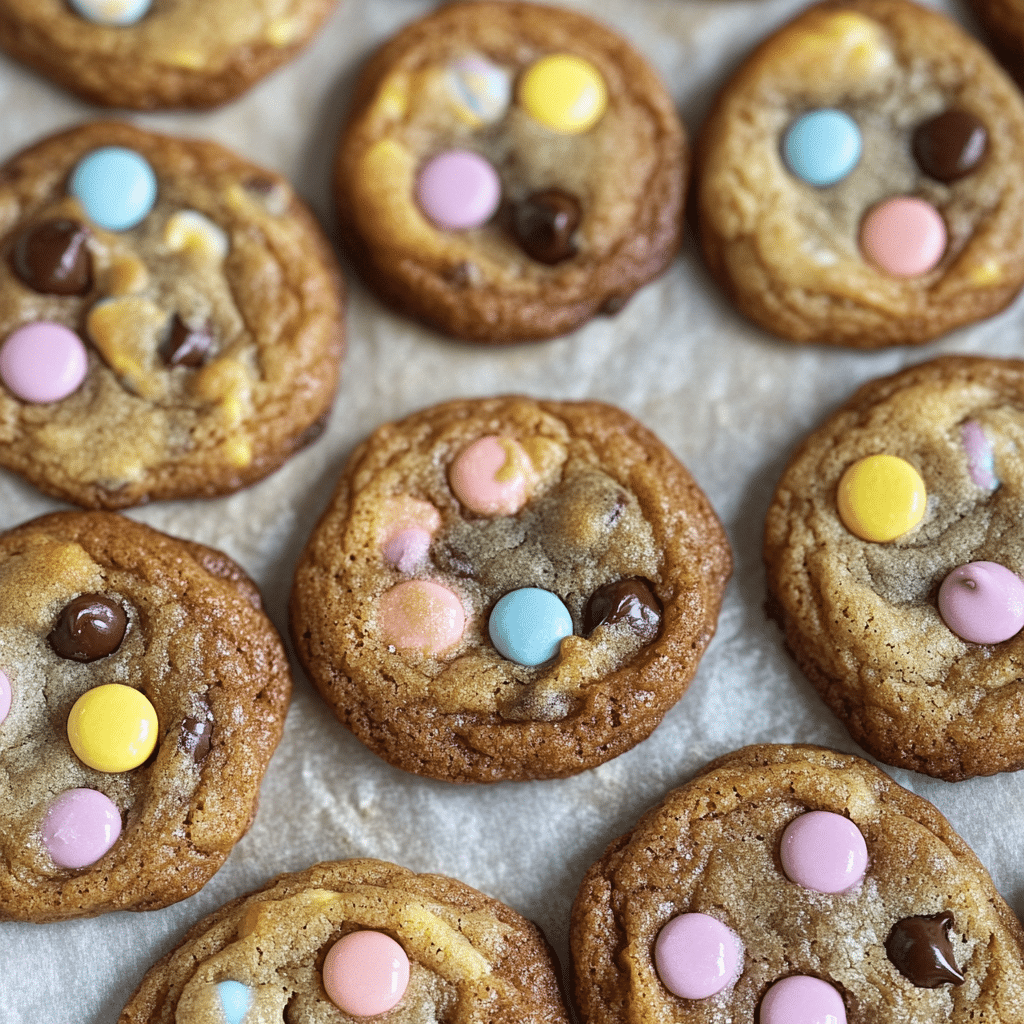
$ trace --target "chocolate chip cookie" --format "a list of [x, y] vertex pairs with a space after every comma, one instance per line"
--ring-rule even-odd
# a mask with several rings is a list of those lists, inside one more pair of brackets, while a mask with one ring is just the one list
[[649, 812], [587, 872], [573, 908], [571, 938], [579, 1000], [586, 1024], [741, 1021], [774, 1024], [808, 1021], [850, 1024], [1018, 1021], [1024, 1013], [1024, 931], [974, 854], [932, 805], [900, 787], [865, 760], [815, 747], [760, 745], [723, 756]]
[[315, 222], [284, 180], [211, 143], [171, 138], [117, 123], [93, 123], [54, 136], [18, 155], [0, 170], [0, 462], [52, 495], [91, 508], [123, 508], [153, 499], [210, 496], [230, 492], [264, 478], [321, 431], [335, 393], [343, 344], [343, 298], [334, 260]]
[[317, 864], [304, 872], [280, 875], [260, 890], [234, 900], [196, 925], [176, 948], [150, 970], [120, 1016], [118, 1024], [197, 1024], [212, 1020], [275, 1020], [314, 1021], [362, 1019], [384, 1013], [396, 1024], [448, 1020], [479, 1024], [499, 1020], [538, 1024], [569, 1024], [557, 985], [557, 966], [541, 932], [509, 907], [456, 880], [441, 875], [421, 874], [371, 858]]
[[576, 12], [520, 2], [450, 3], [401, 32], [372, 58], [363, 72], [336, 160], [336, 190], [343, 235], [359, 271], [383, 299], [398, 309], [458, 338], [491, 343], [550, 338], [573, 330], [599, 312], [617, 312], [636, 290], [662, 272], [679, 246], [688, 156], [684, 133], [667, 93], [644, 59], [609, 29]]
[[1024, 160], [1024, 103], [1013, 84], [982, 47], [943, 15], [904, 0], [854, 0], [814, 5], [759, 46], [722, 91], [704, 127], [700, 146], [698, 200], [701, 238], [708, 266], [742, 312], [768, 331], [790, 340], [869, 348], [926, 341], [999, 311], [1016, 295], [1024, 281], [1024, 181], [1017, 171]]
[[946, 357], [865, 385], [833, 416], [803, 442], [783, 474], [768, 512], [764, 548], [771, 608], [800, 667], [857, 741], [880, 760], [952, 781], [1024, 767], [1024, 744], [1019, 727], [1024, 701], [1019, 682], [1024, 620], [1024, 539], [1019, 510], [1024, 480], [1024, 362], [993, 358]]
[[263, 772], [281, 736], [291, 685], [288, 663], [279, 636], [261, 609], [259, 591], [239, 567], [218, 550], [174, 538], [110, 512], [68, 512], [43, 516], [0, 536], [0, 920], [50, 921], [119, 910], [160, 908], [195, 893], [214, 874], [252, 822]]
[[564, 777], [609, 760], [645, 738], [684, 692], [715, 629], [723, 586], [732, 566], [727, 540], [708, 502], [686, 470], [657, 438], [625, 412], [596, 402], [549, 402], [509, 397], [448, 402], [382, 427], [354, 452], [298, 566], [291, 599], [291, 627], [299, 659], [341, 722], [381, 757], [406, 770], [455, 781]]
[[231, 100], [300, 51], [334, 9], [337, 0], [283, 0], [255, 5], [241, 0], [0, 0], [0, 48], [87, 101], [105, 106], [144, 109], [183, 107], [206, 108]]

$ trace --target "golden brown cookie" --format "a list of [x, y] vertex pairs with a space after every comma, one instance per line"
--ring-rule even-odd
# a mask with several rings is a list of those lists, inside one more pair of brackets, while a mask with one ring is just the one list
[[684, 134], [671, 100], [653, 71], [628, 43], [598, 23], [576, 12], [520, 2], [451, 3], [403, 30], [371, 59], [363, 72], [336, 160], [336, 190], [343, 235], [361, 275], [389, 304], [456, 337], [485, 343], [543, 339], [570, 332], [599, 312], [616, 313], [636, 290], [662, 272], [679, 247], [688, 155]]
[[122, 508], [155, 499], [226, 494], [263, 478], [321, 431], [336, 389], [343, 346], [341, 284], [332, 255], [315, 222], [284, 180], [209, 142], [170, 138], [109, 121], [74, 128], [25, 150], [0, 169], [0, 462], [48, 493], [87, 507]]
[[0, 0], [0, 48], [85, 100], [105, 106], [144, 109], [184, 107], [207, 108], [231, 100], [301, 51], [333, 10], [338, 0], [277, 0], [255, 4], [247, 0]]
[[968, 4], [987, 32], [986, 40], [1002, 63], [1006, 66], [1018, 83], [1024, 82], [1024, 4], [1019, 0], [968, 0]]
[[291, 688], [287, 658], [276, 630], [262, 611], [258, 589], [237, 565], [219, 551], [172, 537], [110, 512], [67, 512], [43, 516], [0, 536], [0, 920], [46, 921], [95, 915], [114, 910], [160, 908], [195, 893], [211, 878], [252, 822], [263, 772], [281, 736]]
[[814, 5], [759, 46], [722, 91], [704, 127], [700, 145], [698, 198], [701, 239], [709, 267], [741, 311], [765, 329], [790, 340], [869, 348], [926, 341], [999, 311], [1016, 295], [1024, 279], [1024, 105], [1018, 92], [987, 51], [944, 16], [904, 0], [852, 0]]
[[1024, 483], [1024, 362], [993, 358], [946, 357], [865, 385], [833, 416], [803, 442], [783, 474], [768, 513], [764, 548], [771, 608], [800, 667], [858, 742], [880, 760], [952, 781], [1024, 767], [1024, 743], [1019, 726], [1024, 707], [1020, 683], [1024, 617], [1024, 535], [1019, 512]]
[[597, 402], [541, 402], [522, 397], [451, 401], [379, 428], [352, 456], [298, 566], [291, 599], [291, 627], [299, 659], [341, 722], [376, 753], [403, 769], [455, 782], [564, 777], [609, 760], [647, 737], [685, 690], [715, 629], [723, 586], [732, 566], [726, 537], [705, 496], [667, 448], [627, 413]]
[[1024, 932], [975, 855], [931, 804], [907, 791], [862, 759], [811, 746], [751, 745], [719, 759], [650, 811], [587, 872], [573, 908], [571, 939], [579, 1001], [586, 1024], [636, 1024], [827, 1021], [831, 1024], [963, 1024], [981, 1020], [1005, 1023], [1024, 1019]]

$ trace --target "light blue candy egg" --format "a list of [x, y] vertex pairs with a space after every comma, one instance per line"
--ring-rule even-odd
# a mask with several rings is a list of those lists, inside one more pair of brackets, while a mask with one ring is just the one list
[[862, 150], [862, 136], [857, 123], [843, 111], [825, 108], [808, 112], [792, 123], [784, 136], [783, 155], [791, 171], [806, 182], [816, 186], [827, 186], [835, 184], [847, 176], [858, 163]]
[[127, 148], [112, 146], [94, 150], [79, 162], [71, 176], [69, 190], [82, 204], [89, 219], [102, 228], [114, 231], [128, 230], [141, 222], [153, 208], [157, 194], [157, 183], [155, 173], [147, 161], [137, 153]]
[[225, 1019], [228, 1024], [241, 1024], [253, 1001], [253, 995], [251, 989], [242, 983], [231, 980], [219, 982], [216, 987]]
[[71, 5], [80, 16], [96, 24], [111, 26], [123, 26], [135, 24], [149, 11], [152, 0], [71, 0]]
[[572, 619], [563, 602], [553, 593], [537, 588], [523, 588], [504, 595], [496, 604], [490, 616], [488, 627], [492, 643], [503, 656], [522, 665], [532, 666], [541, 664], [553, 658], [558, 653], [560, 641], [573, 633]]

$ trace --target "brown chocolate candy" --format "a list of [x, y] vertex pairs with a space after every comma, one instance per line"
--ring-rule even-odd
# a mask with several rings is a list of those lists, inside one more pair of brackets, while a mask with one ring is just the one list
[[577, 253], [577, 247], [571, 239], [581, 220], [581, 208], [578, 200], [570, 194], [558, 189], [549, 189], [532, 194], [512, 208], [512, 227], [518, 243], [529, 256], [539, 262], [552, 265], [571, 258]]
[[887, 956], [897, 969], [917, 987], [934, 988], [945, 983], [960, 985], [965, 981], [964, 976], [957, 966], [949, 936], [950, 929], [954, 926], [953, 912], [945, 911], [931, 916], [914, 916], [898, 920], [891, 930], [885, 944]]
[[654, 593], [651, 584], [641, 577], [632, 577], [602, 585], [591, 596], [584, 611], [584, 635], [588, 636], [600, 624], [612, 625], [624, 621], [629, 623], [630, 627], [648, 643], [654, 640], [659, 632], [662, 616], [661, 605]]
[[913, 152], [919, 166], [928, 175], [940, 181], [949, 183], [967, 175], [979, 165], [987, 150], [988, 134], [986, 127], [975, 115], [959, 109], [950, 109], [921, 124], [915, 130], [912, 142]]
[[197, 330], [190, 329], [179, 316], [175, 314], [169, 333], [159, 349], [160, 355], [166, 365], [171, 367], [180, 366], [196, 368], [202, 365], [212, 343], [212, 335], [206, 326]]
[[83, 224], [71, 220], [59, 219], [39, 223], [26, 230], [17, 240], [13, 249], [11, 261], [15, 273], [27, 286], [40, 293], [62, 295], [82, 295], [90, 290], [92, 282], [92, 258], [87, 246], [89, 231]]
[[81, 662], [91, 662], [110, 655], [117, 650], [127, 630], [127, 616], [121, 604], [103, 594], [94, 593], [77, 596], [63, 608], [53, 629], [48, 638], [51, 647], [60, 657]]
[[201, 762], [207, 755], [211, 748], [212, 724], [208, 721], [200, 721], [191, 717], [186, 717], [183, 721], [181, 729], [181, 744], [186, 751], [191, 754], [195, 763]]

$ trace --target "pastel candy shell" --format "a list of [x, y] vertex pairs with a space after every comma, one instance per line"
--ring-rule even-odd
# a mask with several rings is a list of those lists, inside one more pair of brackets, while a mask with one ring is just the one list
[[386, 1012], [398, 1005], [405, 993], [410, 977], [410, 965], [408, 957], [401, 945], [383, 932], [364, 930], [349, 933], [332, 946], [325, 959], [322, 972], [324, 986], [330, 999], [344, 1012], [356, 1017], [373, 1017]]
[[96, 24], [108, 26], [125, 26], [134, 24], [148, 13], [152, 0], [70, 0], [72, 6], [79, 15]]
[[73, 706], [68, 718], [67, 729], [69, 741], [76, 755], [88, 766], [100, 771], [115, 773], [131, 770], [145, 762], [156, 746], [158, 729], [157, 715], [150, 701], [139, 691], [122, 684], [111, 683], [92, 688], [80, 696]]
[[561, 600], [554, 594], [539, 588], [522, 588], [504, 595], [496, 604], [490, 615], [488, 629], [492, 643], [502, 656], [521, 665], [534, 666], [549, 661], [558, 654], [562, 639], [573, 634], [573, 625], [570, 613]]
[[777, 981], [765, 995], [761, 1005], [758, 1020], [759, 1024], [846, 1024], [847, 1019], [841, 995], [833, 986], [818, 978], [799, 975], [795, 975]]
[[605, 114], [608, 102], [607, 88], [601, 73], [589, 62], [572, 54], [550, 54], [531, 65], [522, 77], [519, 90], [519, 99], [524, 109], [537, 121], [553, 131], [565, 134], [579, 134], [595, 126]]
[[382, 550], [384, 560], [404, 573], [410, 573], [424, 561], [429, 550], [432, 538], [432, 534], [423, 528], [411, 527], [401, 531], [385, 543]]
[[449, 470], [449, 482], [456, 497], [467, 509], [480, 515], [491, 516], [514, 515], [527, 501], [527, 478], [524, 470], [529, 464], [529, 458], [524, 449], [514, 440], [492, 436], [486, 436], [477, 440], [459, 454]]
[[8, 390], [23, 401], [42, 404], [61, 400], [75, 392], [84, 381], [88, 367], [88, 361], [85, 345], [77, 334], [60, 324], [46, 321], [40, 321], [20, 327], [8, 337], [0, 348], [0, 378]]
[[892, 541], [913, 529], [922, 519], [926, 509], [927, 495], [924, 483], [916, 469], [907, 461], [896, 456], [880, 454], [859, 459], [846, 469], [839, 483], [837, 493], [838, 512], [845, 528], [862, 539], [874, 542]]
[[452, 63], [447, 70], [447, 84], [457, 111], [468, 124], [475, 125], [496, 123], [505, 115], [511, 100], [511, 77], [505, 70], [479, 55], [469, 55]]
[[218, 983], [216, 987], [226, 1024], [241, 1024], [253, 1003], [253, 994], [251, 989], [242, 983], [232, 980], [226, 980]]
[[95, 150], [82, 159], [74, 169], [69, 184], [69, 192], [79, 200], [88, 216], [99, 227], [112, 231], [124, 231], [136, 226], [150, 213], [156, 201], [157, 185], [155, 173], [147, 161], [135, 151], [123, 147], [111, 146]]
[[122, 825], [119, 811], [110, 799], [96, 790], [81, 788], [64, 791], [50, 805], [43, 819], [41, 830], [42, 841], [55, 864], [61, 868], [77, 869], [86, 867], [96, 862], [112, 847], [119, 837]]
[[792, 881], [810, 890], [830, 894], [841, 893], [858, 884], [864, 876], [868, 860], [867, 846], [862, 834], [855, 824], [844, 816], [826, 811], [810, 811], [794, 819], [784, 831], [780, 846], [780, 856], [785, 874]]
[[862, 149], [861, 131], [855, 121], [843, 111], [832, 109], [820, 109], [806, 113], [795, 121], [787, 131], [784, 139], [783, 152], [787, 164], [793, 173], [810, 184], [823, 187], [838, 183], [852, 171], [859, 161]]
[[6, 719], [11, 707], [12, 701], [12, 692], [8, 676], [0, 669], [0, 725]]
[[465, 614], [460, 598], [449, 589], [435, 582], [424, 580], [411, 580], [399, 584], [383, 594], [378, 605], [378, 623], [385, 642], [399, 650], [416, 650], [428, 655], [439, 655], [456, 645], [461, 640], [465, 627]]
[[940, 261], [945, 251], [947, 242], [947, 230], [941, 214], [929, 203], [915, 197], [900, 196], [879, 204], [870, 210], [862, 223], [860, 241], [863, 254], [880, 269], [892, 276], [899, 278], [920, 276], [932, 270]]
[[439, 228], [450, 230], [466, 230], [480, 226], [487, 222], [497, 210], [501, 196], [501, 184], [496, 170], [485, 158], [470, 150], [453, 150], [438, 155], [428, 162], [421, 171], [416, 184], [416, 198], [422, 212]]
[[670, 992], [683, 998], [694, 999], [705, 999], [723, 990], [736, 978], [741, 954], [741, 943], [733, 931], [716, 918], [700, 913], [687, 913], [676, 916], [661, 929], [655, 943], [655, 965], [661, 981]]
[[961, 430], [961, 440], [967, 459], [969, 472], [974, 483], [981, 488], [991, 491], [998, 487], [999, 481], [995, 473], [994, 452], [982, 426], [975, 419], [964, 423]]
[[1024, 625], [1024, 582], [1012, 571], [996, 562], [976, 561], [956, 568], [947, 575], [940, 587], [938, 595], [938, 605], [941, 617], [951, 631], [965, 641], [981, 644], [1000, 643], [1016, 635]]

